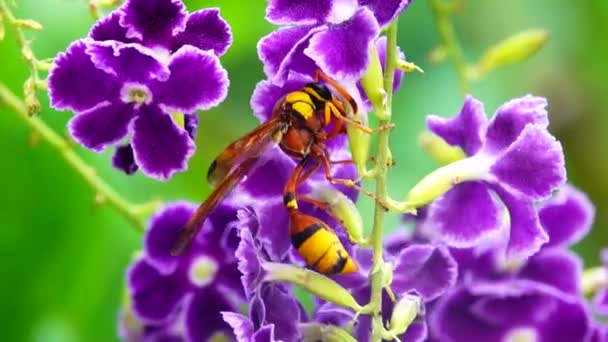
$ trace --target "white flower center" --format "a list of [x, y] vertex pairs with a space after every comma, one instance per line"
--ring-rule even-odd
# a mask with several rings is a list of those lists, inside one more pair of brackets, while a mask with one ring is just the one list
[[517, 328], [512, 330], [505, 338], [505, 342], [533, 342], [537, 341], [537, 336], [536, 331], [532, 328], [527, 328], [523, 327], [521, 328]]
[[120, 96], [121, 100], [125, 103], [132, 103], [136, 105], [134, 106], [139, 106], [143, 104], [148, 104], [152, 102], [152, 94], [147, 86], [142, 84], [134, 83], [126, 83], [123, 87], [120, 92]]
[[192, 284], [199, 287], [202, 287], [209, 284], [214, 280], [218, 267], [217, 263], [212, 259], [207, 256], [201, 256], [196, 258], [193, 262], [190, 267], [189, 274], [189, 278]]
[[354, 15], [357, 10], [359, 6], [357, 0], [335, 0], [333, 4], [332, 8], [326, 20], [327, 21], [334, 24], [338, 24], [348, 20]]

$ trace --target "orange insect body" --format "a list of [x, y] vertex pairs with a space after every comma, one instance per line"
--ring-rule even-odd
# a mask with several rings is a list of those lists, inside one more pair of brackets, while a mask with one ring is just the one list
[[[181, 232], [174, 244], [173, 255], [179, 255], [187, 248], [203, 225], [204, 221], [220, 202], [241, 180], [252, 169], [267, 146], [272, 143], [277, 143], [286, 154], [300, 161], [286, 184], [284, 195], [284, 203], [290, 214], [290, 232], [292, 243], [309, 267], [319, 272], [327, 274], [341, 274], [355, 272], [358, 268], [331, 228], [317, 218], [301, 213], [298, 208], [297, 188], [322, 165], [326, 178], [333, 183], [353, 186], [352, 180], [336, 179], [331, 176], [329, 154], [324, 142], [344, 132], [344, 123], [352, 124], [369, 133], [369, 128], [351, 120], [346, 117], [346, 108], [357, 111], [356, 103], [337, 83], [318, 71], [316, 80], [301, 89], [287, 94], [275, 106], [271, 119], [226, 147], [210, 166], [207, 177], [210, 184], [216, 187], [210, 196], [200, 206]], [[339, 92], [340, 98], [334, 95], [325, 84], [319, 83], [319, 77], [323, 79]], [[306, 200], [318, 206], [320, 202], [301, 197], [300, 200]], [[326, 132], [326, 127], [332, 125], [330, 132]]]

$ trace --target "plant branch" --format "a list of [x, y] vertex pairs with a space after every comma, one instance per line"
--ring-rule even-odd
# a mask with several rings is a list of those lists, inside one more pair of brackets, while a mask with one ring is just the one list
[[147, 203], [139, 204], [133, 203], [124, 198], [96, 173], [95, 169], [89, 165], [72, 149], [70, 144], [63, 138], [42, 121], [39, 117], [29, 117], [25, 103], [7, 88], [4, 84], [0, 83], [0, 105], [5, 105], [10, 109], [35, 132], [54, 149], [58, 152], [71, 168], [75, 170], [97, 194], [102, 203], [106, 202], [113, 207], [129, 221], [138, 232], [145, 231], [145, 224], [144, 217], [159, 208], [162, 203], [158, 200]]
[[[444, 0], [431, 0], [431, 4], [437, 28], [441, 41], [442, 46], [451, 62], [455, 68], [460, 85], [461, 90], [465, 95], [471, 92], [470, 82], [467, 69], [467, 65], [461, 48], [455, 33], [454, 28], [450, 20], [450, 16], [454, 11], [454, 6], [447, 5]], [[455, 2], [458, 0], [450, 0]]]
[[[26, 27], [37, 30], [41, 29], [41, 26], [36, 22], [17, 19], [12, 12], [10, 7], [5, 0], [0, 0], [0, 13], [11, 27], [15, 35], [16, 42], [20, 50], [21, 54], [27, 65], [30, 73], [30, 77], [26, 81], [23, 86], [25, 99], [25, 107], [29, 116], [37, 114], [40, 110], [40, 103], [36, 95], [36, 91], [41, 82], [38, 72], [38, 61], [31, 47], [31, 41], [26, 38], [22, 28]], [[24, 23], [30, 23], [30, 25], [24, 25]]]
[[[372, 341], [380, 341], [384, 330], [381, 311], [382, 307], [383, 274], [382, 267], [384, 263], [383, 256], [383, 244], [382, 240], [385, 209], [382, 205], [376, 202], [372, 232], [370, 242], [373, 249], [373, 267], [370, 274], [371, 290], [370, 306], [372, 307]], [[381, 126], [389, 125], [392, 112], [392, 100], [393, 78], [397, 60], [397, 19], [388, 27], [387, 36], [387, 52], [386, 67], [384, 77], [384, 87], [386, 94], [386, 99], [379, 124]], [[391, 130], [381, 130], [378, 134], [378, 145], [375, 176], [376, 184], [376, 195], [380, 202], [385, 203], [388, 197], [387, 184], [387, 175], [390, 152], [389, 147], [389, 135]]]

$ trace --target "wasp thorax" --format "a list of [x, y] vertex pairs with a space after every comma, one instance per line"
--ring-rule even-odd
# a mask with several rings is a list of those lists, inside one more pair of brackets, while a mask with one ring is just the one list
[[144, 104], [148, 104], [152, 102], [152, 94], [147, 86], [141, 84], [131, 83], [127, 83], [122, 87], [120, 94], [121, 100], [126, 103], [132, 103], [138, 106]]
[[189, 274], [189, 278], [192, 284], [196, 286], [201, 287], [205, 286], [209, 284], [214, 280], [218, 267], [216, 261], [211, 258], [207, 256], [200, 256], [195, 258], [190, 267]]

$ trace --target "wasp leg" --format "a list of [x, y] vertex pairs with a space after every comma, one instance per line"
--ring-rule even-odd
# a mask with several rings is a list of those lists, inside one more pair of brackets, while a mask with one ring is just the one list
[[355, 189], [363, 193], [372, 199], [381, 206], [388, 212], [388, 207], [374, 194], [366, 190], [357, 184], [354, 180], [350, 179], [335, 178], [331, 174], [331, 169], [329, 159], [327, 155], [329, 154], [327, 147], [319, 151], [319, 149], [314, 149], [317, 158], [320, 160], [323, 167], [326, 179], [333, 184], [341, 184]]

